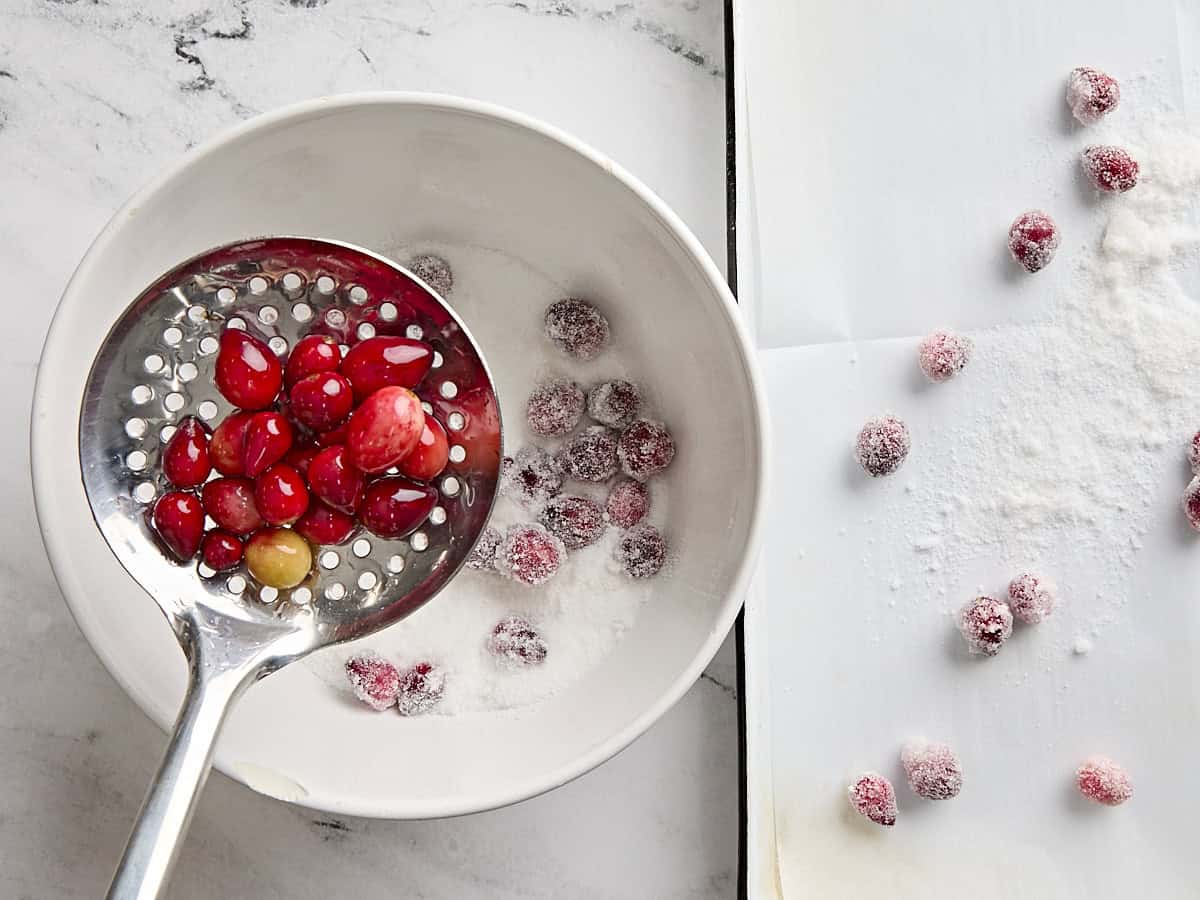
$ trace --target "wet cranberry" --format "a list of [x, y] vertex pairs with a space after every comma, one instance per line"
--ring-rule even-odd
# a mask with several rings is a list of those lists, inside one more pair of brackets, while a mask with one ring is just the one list
[[931, 800], [940, 800], [953, 798], [959, 794], [963, 780], [961, 765], [955, 752], [947, 744], [913, 741], [906, 744], [901, 750], [901, 762], [910, 788], [920, 797]]
[[580, 387], [568, 379], [556, 379], [536, 386], [527, 401], [527, 422], [532, 432], [544, 436], [562, 436], [573, 430], [579, 422], [585, 408], [585, 397]]
[[285, 456], [283, 461], [290, 465], [307, 478], [308, 469], [311, 461], [321, 448], [315, 445], [299, 446], [294, 445]]
[[858, 434], [854, 449], [855, 457], [865, 472], [874, 477], [891, 475], [904, 464], [911, 446], [911, 439], [907, 427], [903, 421], [892, 415], [886, 415], [868, 420]]
[[503, 536], [498, 529], [488, 526], [481, 533], [474, 547], [465, 562], [466, 566], [477, 571], [494, 571], [498, 549], [503, 540]]
[[568, 440], [559, 451], [558, 459], [564, 474], [568, 477], [582, 482], [599, 483], [606, 481], [617, 472], [619, 444], [616, 433], [602, 426], [590, 426]]
[[204, 425], [196, 417], [188, 416], [183, 419], [163, 451], [161, 464], [164, 476], [176, 487], [189, 488], [203, 484], [212, 470], [207, 433]]
[[422, 433], [417, 446], [399, 463], [398, 467], [402, 475], [422, 481], [430, 481], [443, 471], [448, 461], [449, 448], [447, 434], [442, 425], [431, 416], [426, 416]]
[[628, 381], [618, 379], [601, 383], [589, 391], [587, 399], [587, 409], [589, 416], [601, 424], [614, 428], [624, 428], [633, 422], [641, 408], [641, 392], [637, 385]]
[[1008, 243], [1011, 256], [1029, 272], [1034, 273], [1039, 271], [1051, 262], [1059, 245], [1059, 233], [1056, 225], [1049, 215], [1039, 210], [1031, 210], [1020, 215], [1010, 227]]
[[1132, 797], [1133, 791], [1132, 781], [1126, 771], [1114, 761], [1104, 756], [1093, 756], [1088, 759], [1077, 769], [1076, 776], [1077, 787], [1084, 796], [1104, 805], [1113, 806], [1120, 805]]
[[255, 413], [246, 424], [243, 447], [243, 473], [250, 478], [256, 477], [273, 464], [283, 459], [292, 446], [294, 435], [292, 427], [282, 414], [270, 411]]
[[333, 429], [348, 417], [353, 407], [353, 394], [349, 381], [339, 373], [327, 372], [310, 375], [295, 384], [289, 394], [289, 408], [296, 420], [313, 431], [321, 432]]
[[406, 267], [442, 298], [447, 298], [453, 286], [453, 276], [452, 271], [447, 261], [440, 257], [432, 254], [424, 254], [413, 257]]
[[1030, 573], [1022, 573], [1012, 580], [1008, 587], [1008, 602], [1013, 615], [1016, 619], [1026, 624], [1038, 624], [1052, 612], [1055, 604], [1055, 585], [1050, 581]]
[[391, 477], [378, 480], [367, 487], [358, 511], [359, 520], [369, 530], [381, 538], [390, 539], [402, 538], [416, 530], [427, 518], [437, 501], [437, 493], [432, 487], [400, 477]]
[[588, 498], [574, 496], [560, 496], [548, 501], [539, 519], [549, 532], [561, 539], [567, 550], [578, 550], [594, 543], [603, 535], [606, 525], [603, 507]]
[[255, 504], [260, 514], [268, 524], [283, 525], [292, 523], [304, 513], [309, 504], [309, 492], [298, 471], [284, 463], [277, 463], [259, 475], [255, 482]]
[[400, 674], [396, 667], [373, 651], [363, 651], [347, 659], [345, 666], [346, 674], [355, 695], [359, 700], [377, 711], [383, 711], [395, 705], [400, 687]]
[[153, 525], [171, 553], [182, 562], [194, 557], [198, 550], [203, 536], [204, 526], [204, 512], [200, 500], [193, 494], [173, 491], [163, 495], [155, 504], [152, 517]]
[[1095, 188], [1101, 191], [1119, 193], [1127, 192], [1138, 184], [1139, 164], [1124, 149], [1114, 146], [1089, 146], [1083, 152], [1081, 159], [1083, 170]]
[[642, 419], [636, 421], [622, 432], [618, 444], [617, 452], [623, 472], [632, 478], [642, 481], [667, 468], [673, 460], [676, 450], [672, 436], [661, 423]]
[[884, 826], [893, 826], [897, 818], [897, 805], [893, 786], [884, 776], [873, 772], [866, 772], [848, 787], [849, 800], [853, 808], [872, 822]]
[[921, 370], [931, 382], [938, 383], [948, 381], [964, 368], [969, 360], [973, 347], [972, 341], [968, 338], [943, 330], [938, 330], [929, 334], [920, 342], [918, 350], [918, 360]]
[[609, 521], [614, 525], [621, 528], [630, 528], [639, 523], [648, 512], [650, 503], [648, 488], [641, 482], [629, 479], [617, 482], [611, 490], [606, 501], [605, 510]]
[[282, 368], [279, 361], [269, 347], [261, 340], [240, 330], [226, 328], [220, 339], [220, 347], [215, 366], [215, 382], [222, 395], [233, 405], [248, 410], [259, 410], [271, 405], [279, 393], [282, 383]]
[[609, 323], [594, 305], [580, 299], [568, 298], [554, 303], [546, 311], [544, 320], [545, 334], [562, 352], [584, 361], [594, 359], [607, 345], [610, 334]]
[[362, 471], [370, 473], [382, 472], [400, 462], [417, 446], [424, 428], [425, 414], [416, 395], [406, 388], [390, 386], [375, 391], [352, 413], [345, 436], [349, 462]]
[[444, 692], [446, 677], [444, 670], [428, 662], [419, 662], [401, 673], [396, 707], [401, 715], [410, 716], [425, 714], [432, 710], [441, 699]]
[[253, 481], [243, 477], [224, 477], [206, 483], [202, 491], [203, 508], [219, 527], [238, 535], [246, 535], [262, 527], [265, 523], [255, 504]]
[[349, 419], [346, 422], [329, 431], [317, 434], [315, 438], [317, 444], [322, 447], [332, 446], [338, 444], [345, 445], [349, 431]]
[[334, 545], [343, 543], [353, 535], [357, 526], [357, 519], [316, 499], [310, 501], [308, 508], [293, 525], [293, 530], [311, 542], [318, 545]]
[[341, 371], [351, 382], [356, 401], [361, 402], [382, 388], [391, 386], [410, 389], [417, 386], [432, 365], [433, 349], [423, 342], [395, 336], [376, 336], [360, 342], [350, 349], [342, 362]]
[[338, 343], [333, 337], [326, 335], [307, 335], [296, 343], [289, 355], [284, 374], [284, 383], [289, 390], [301, 380], [314, 374], [338, 370], [342, 359]]
[[250, 538], [245, 547], [245, 558], [248, 571], [260, 584], [280, 589], [292, 588], [301, 583], [309, 574], [312, 564], [312, 551], [308, 543], [293, 530], [284, 528], [268, 528], [257, 532]]
[[497, 623], [488, 639], [488, 649], [503, 662], [519, 666], [542, 664], [547, 656], [548, 649], [545, 641], [529, 622], [519, 617], [509, 616]]
[[1010, 637], [1012, 632], [1013, 618], [1011, 611], [1005, 602], [981, 595], [969, 603], [960, 611], [958, 620], [959, 628], [971, 652], [988, 656], [996, 655], [1005, 641]]
[[210, 440], [209, 451], [212, 464], [223, 475], [244, 475], [243, 462], [244, 440], [246, 429], [253, 414], [246, 412], [235, 412], [226, 417], [216, 428]]
[[558, 460], [544, 448], [529, 445], [517, 451], [512, 458], [505, 458], [501, 471], [500, 491], [528, 507], [536, 509], [561, 491], [563, 481], [562, 468]]
[[217, 572], [229, 570], [237, 566], [243, 558], [243, 545], [237, 537], [224, 530], [212, 530], [204, 536], [201, 546], [201, 553], [204, 563]]
[[1072, 70], [1068, 78], [1067, 101], [1076, 119], [1084, 124], [1093, 124], [1117, 106], [1120, 99], [1120, 90], [1118, 82], [1110, 76], [1096, 69], [1089, 67], [1079, 67]]
[[667, 545], [665, 540], [657, 529], [649, 525], [640, 525], [625, 533], [619, 541], [615, 555], [626, 573], [633, 578], [648, 578], [657, 574], [665, 563], [667, 552]]
[[354, 514], [362, 498], [365, 479], [361, 472], [349, 464], [345, 447], [338, 445], [322, 449], [310, 460], [307, 481], [313, 494], [327, 504], [346, 513]]
[[536, 586], [546, 582], [555, 575], [566, 559], [566, 548], [561, 539], [539, 526], [517, 525], [509, 529], [498, 551], [496, 564], [499, 571], [525, 585]]

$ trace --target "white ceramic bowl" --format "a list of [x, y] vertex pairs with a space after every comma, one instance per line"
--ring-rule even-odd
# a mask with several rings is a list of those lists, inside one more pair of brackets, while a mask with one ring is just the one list
[[[184, 683], [184, 660], [160, 613], [110, 553], [92, 520], [79, 475], [77, 429], [83, 385], [99, 342], [122, 309], [156, 276], [198, 252], [229, 241], [258, 235], [295, 234], [344, 240], [386, 254], [424, 240], [493, 248], [533, 266], [568, 293], [599, 298], [621, 343], [669, 416], [680, 449], [670, 474], [670, 536], [678, 555], [670, 578], [659, 578], [635, 625], [605, 660], [548, 702], [522, 715], [479, 714], [406, 720], [396, 739], [382, 739], [381, 723], [327, 689], [300, 663], [255, 685], [235, 708], [218, 745], [216, 766], [265, 793], [333, 812], [400, 819], [452, 815], [508, 804], [557, 786], [603, 762], [643, 732], [681, 696], [709, 662], [735, 617], [752, 561], [764, 492], [765, 410], [751, 351], [725, 282], [695, 238], [655, 195], [603, 156], [549, 126], [489, 105], [428, 95], [368, 94], [312, 101], [259, 117], [189, 153], [119, 210], [80, 263], [54, 319], [39, 368], [32, 429], [32, 455], [38, 516], [57, 578], [77, 621], [105, 665], [147, 714], [165, 729], [174, 719]], [[546, 298], [532, 297], [513, 316], [539, 316]]]

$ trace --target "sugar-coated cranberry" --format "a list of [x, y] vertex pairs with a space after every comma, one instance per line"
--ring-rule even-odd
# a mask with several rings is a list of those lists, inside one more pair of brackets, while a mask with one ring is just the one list
[[285, 528], [265, 528], [251, 536], [245, 547], [245, 558], [248, 571], [260, 584], [280, 589], [287, 589], [297, 586], [308, 576], [312, 566], [312, 553], [310, 545], [295, 531]]
[[971, 652], [988, 656], [996, 655], [1003, 644], [1012, 634], [1013, 618], [1011, 611], [1005, 602], [985, 596], [979, 596], [963, 607], [958, 614], [958, 626]]
[[1038, 272], [1051, 262], [1059, 245], [1060, 237], [1056, 224], [1048, 214], [1039, 210], [1031, 210], [1021, 214], [1009, 228], [1008, 245], [1012, 257], [1030, 273]]
[[222, 334], [215, 366], [215, 380], [218, 390], [233, 406], [248, 410], [258, 410], [268, 407], [275, 401], [282, 385], [282, 367], [274, 353], [263, 341], [241, 330], [226, 328]]
[[1139, 165], [1125, 149], [1119, 147], [1098, 145], [1087, 147], [1083, 152], [1081, 159], [1083, 169], [1093, 186], [1099, 191], [1122, 193], [1134, 188], [1138, 182], [1139, 172]]
[[500, 660], [514, 666], [538, 665], [544, 662], [548, 651], [546, 642], [527, 620], [516, 616], [509, 616], [497, 623], [489, 637], [488, 648]]
[[530, 429], [535, 433], [544, 436], [559, 436], [567, 434], [576, 427], [583, 413], [585, 402], [584, 393], [578, 385], [568, 379], [557, 379], [538, 385], [528, 397], [526, 415]]
[[571, 356], [586, 361], [595, 358], [607, 345], [610, 335], [609, 323], [594, 305], [583, 300], [568, 298], [553, 303], [546, 311], [544, 319], [545, 333], [558, 349]]
[[910, 788], [920, 797], [931, 800], [949, 799], [958, 795], [962, 787], [963, 779], [960, 762], [953, 750], [946, 744], [917, 740], [906, 743], [901, 751], [901, 762]]
[[356, 698], [377, 711], [383, 711], [395, 705], [400, 688], [400, 673], [396, 667], [373, 651], [366, 650], [356, 654], [348, 659], [345, 664], [345, 670], [350, 684]]
[[1103, 756], [1093, 756], [1084, 761], [1076, 771], [1076, 781], [1079, 791], [1086, 797], [1107, 806], [1117, 806], [1129, 800], [1133, 793], [1133, 785], [1130, 776], [1121, 766], [1111, 759]]
[[644, 483], [630, 479], [617, 482], [611, 489], [606, 502], [605, 509], [609, 522], [620, 528], [631, 528], [640, 522], [648, 513], [650, 502], [648, 489]]
[[578, 550], [594, 543], [602, 536], [606, 528], [604, 510], [600, 505], [588, 498], [562, 495], [551, 499], [542, 510], [540, 521], [550, 533], [561, 539], [567, 550]]
[[358, 522], [353, 516], [332, 507], [318, 500], [313, 499], [306, 510], [292, 526], [295, 531], [312, 543], [319, 545], [335, 545], [344, 543], [354, 534]]
[[213, 466], [223, 475], [244, 475], [243, 462], [243, 453], [245, 432], [254, 413], [242, 412], [234, 412], [224, 419], [217, 427], [211, 437], [209, 445], [209, 454]]
[[517, 525], [509, 528], [497, 554], [497, 569], [520, 583], [531, 586], [543, 584], [555, 575], [566, 559], [566, 549], [561, 539], [540, 526], [532, 525]]
[[940, 383], [951, 379], [967, 365], [973, 349], [973, 343], [969, 338], [943, 330], [937, 330], [924, 337], [919, 345], [918, 359], [921, 370], [930, 381]]
[[337, 371], [342, 359], [338, 343], [332, 336], [312, 334], [301, 338], [292, 349], [288, 358], [284, 374], [284, 383], [289, 390], [302, 379], [318, 373]]
[[1194, 474], [1200, 475], [1200, 430], [1193, 435], [1188, 448], [1188, 461]]
[[893, 826], [897, 818], [897, 808], [894, 788], [888, 779], [876, 772], [867, 772], [858, 777], [848, 788], [849, 801], [856, 811], [874, 823], [883, 826]]
[[1025, 624], [1038, 624], [1053, 611], [1055, 603], [1055, 586], [1048, 580], [1030, 573], [1023, 573], [1013, 578], [1008, 587], [1008, 604], [1014, 617]]
[[626, 427], [636, 419], [641, 407], [641, 392], [637, 385], [625, 380], [616, 379], [601, 383], [590, 390], [587, 397], [587, 411], [590, 417], [601, 424], [618, 429]]
[[204, 483], [212, 469], [206, 428], [196, 417], [186, 416], [181, 422], [163, 450], [161, 465], [164, 476], [175, 486], [181, 488], [192, 488]]
[[226, 531], [217, 529], [209, 532], [204, 536], [201, 546], [201, 555], [204, 563], [217, 572], [226, 571], [235, 567], [240, 563], [243, 557], [243, 544], [237, 537]]
[[262, 527], [265, 523], [255, 504], [253, 481], [244, 477], [229, 476], [212, 480], [203, 486], [202, 499], [204, 509], [221, 528], [241, 536], [247, 535]]
[[448, 461], [449, 447], [447, 434], [444, 428], [433, 416], [426, 415], [424, 426], [418, 445], [397, 465], [402, 475], [422, 481], [430, 481], [444, 470]]
[[1188, 521], [1193, 529], [1200, 531], [1200, 475], [1192, 479], [1185, 490], [1182, 500], [1182, 505]]
[[562, 468], [558, 460], [544, 448], [534, 446], [520, 448], [511, 458], [505, 458], [501, 471], [500, 492], [535, 510], [561, 491], [563, 480]]
[[559, 463], [565, 476], [582, 482], [599, 483], [606, 481], [615, 474], [618, 468], [619, 443], [616, 433], [603, 426], [596, 425], [586, 428], [569, 439], [560, 449], [558, 457]]
[[437, 502], [437, 492], [431, 486], [396, 476], [381, 479], [369, 485], [366, 489], [358, 510], [359, 520], [369, 531], [384, 539], [399, 539], [411, 534], [425, 521]]
[[901, 467], [908, 455], [911, 444], [909, 432], [904, 422], [891, 414], [867, 420], [858, 434], [855, 445], [855, 457], [865, 472], [874, 477], [891, 475]]
[[354, 401], [352, 389], [348, 380], [337, 372], [325, 372], [307, 376], [296, 383], [289, 392], [289, 408], [296, 420], [311, 430], [319, 432], [331, 430], [345, 420], [353, 409]]
[[661, 423], [642, 419], [634, 422], [622, 432], [617, 447], [621, 468], [631, 478], [642, 481], [667, 468], [674, 458], [676, 449], [672, 436]]
[[260, 514], [267, 523], [273, 525], [283, 525], [295, 522], [309, 506], [309, 493], [301, 474], [286, 463], [277, 463], [261, 473], [255, 481], [255, 504]]
[[284, 458], [293, 445], [294, 433], [292, 427], [284, 416], [277, 412], [265, 411], [254, 414], [247, 423], [244, 434], [242, 468], [245, 475], [252, 478], [256, 477], [270, 466]]
[[498, 551], [504, 537], [499, 530], [491, 526], [487, 526], [481, 533], [475, 545], [465, 561], [466, 567], [479, 571], [494, 571]]
[[451, 268], [446, 260], [439, 256], [431, 254], [419, 254], [410, 260], [407, 267], [409, 271], [431, 288], [434, 292], [444, 299], [449, 295], [453, 287], [454, 280]]
[[346, 433], [346, 444], [349, 462], [363, 472], [372, 473], [384, 471], [400, 462], [417, 446], [424, 429], [425, 414], [416, 395], [406, 388], [390, 386], [379, 389], [366, 398], [350, 417]]
[[621, 537], [616, 550], [616, 556], [626, 573], [633, 578], [649, 578], [658, 573], [666, 562], [667, 550], [666, 541], [657, 529], [649, 525], [640, 525], [631, 529]]
[[445, 670], [428, 662], [417, 663], [401, 672], [397, 702], [398, 712], [404, 716], [414, 716], [428, 713], [439, 703], [444, 693], [446, 678]]
[[1071, 71], [1068, 79], [1067, 94], [1067, 101], [1076, 119], [1083, 124], [1093, 124], [1118, 106], [1120, 98], [1120, 90], [1118, 82], [1110, 76], [1096, 69], [1089, 67], [1077, 67]]
[[361, 402], [382, 388], [388, 387], [415, 388], [431, 367], [433, 358], [432, 348], [424, 342], [396, 336], [377, 336], [362, 341], [352, 347], [342, 361], [341, 371], [351, 382], [356, 401]]
[[349, 464], [345, 447], [340, 445], [322, 448], [309, 462], [307, 482], [313, 494], [328, 505], [347, 513], [354, 513], [361, 501], [366, 480], [360, 471]]
[[173, 490], [161, 496], [154, 506], [152, 517], [153, 525], [164, 543], [174, 556], [181, 561], [192, 559], [198, 551], [204, 533], [204, 511], [200, 501], [195, 495]]
[[283, 460], [302, 474], [306, 478], [311, 461], [321, 448], [312, 444], [301, 446], [293, 445], [292, 449], [288, 451]]

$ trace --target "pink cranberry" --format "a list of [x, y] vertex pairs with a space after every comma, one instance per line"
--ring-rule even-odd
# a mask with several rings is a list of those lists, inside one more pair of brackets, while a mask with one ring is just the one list
[[584, 394], [578, 385], [567, 379], [558, 379], [538, 385], [527, 400], [527, 419], [530, 429], [537, 434], [544, 436], [559, 436], [567, 434], [576, 427], [583, 413], [585, 402]]
[[1096, 69], [1089, 67], [1079, 67], [1072, 70], [1069, 76], [1067, 91], [1067, 101], [1076, 119], [1083, 124], [1092, 124], [1117, 107], [1120, 99], [1120, 90], [1118, 82], [1110, 76]]
[[354, 533], [357, 526], [357, 519], [316, 499], [310, 501], [308, 508], [293, 524], [293, 530], [312, 543], [320, 545], [335, 545], [345, 543]]
[[1189, 523], [1193, 529], [1200, 531], [1200, 476], [1196, 476], [1190, 482], [1184, 492], [1182, 503], [1184, 511]]
[[897, 809], [894, 789], [890, 781], [878, 773], [867, 772], [855, 780], [848, 788], [849, 801], [857, 812], [876, 824], [884, 826], [893, 826], [897, 818]]
[[583, 482], [600, 483], [608, 480], [617, 472], [619, 446], [616, 434], [603, 426], [590, 426], [569, 439], [560, 450], [558, 458], [562, 470], [567, 477]]
[[354, 404], [353, 393], [349, 381], [343, 376], [334, 372], [325, 372], [307, 376], [296, 383], [289, 392], [289, 407], [294, 417], [304, 426], [318, 432], [327, 431], [337, 426], [350, 415]]
[[349, 681], [355, 695], [359, 700], [378, 711], [386, 710], [396, 704], [400, 688], [400, 674], [396, 667], [373, 651], [366, 650], [351, 657], [345, 662], [345, 670]]
[[606, 527], [603, 508], [592, 500], [582, 497], [564, 495], [554, 498], [547, 503], [540, 517], [540, 521], [550, 533], [560, 538], [568, 551], [578, 550], [594, 543], [603, 535]]
[[368, 530], [384, 539], [397, 539], [405, 537], [417, 529], [425, 521], [437, 502], [437, 492], [430, 486], [397, 476], [380, 479], [367, 487], [358, 510], [359, 519]]
[[633, 480], [623, 480], [615, 484], [608, 495], [605, 508], [608, 519], [613, 525], [622, 528], [630, 528], [639, 523], [648, 512], [650, 503], [649, 492], [644, 483]]
[[499, 548], [503, 540], [503, 535], [495, 527], [487, 526], [480, 535], [474, 547], [465, 562], [467, 567], [478, 571], [494, 571], [496, 559]]
[[449, 295], [453, 287], [453, 273], [447, 261], [440, 257], [432, 254], [421, 254], [412, 258], [407, 265], [409, 271], [431, 288], [434, 292], [444, 299]]
[[1081, 160], [1084, 172], [1097, 190], [1108, 192], [1123, 193], [1135, 187], [1138, 182], [1139, 172], [1139, 165], [1124, 149], [1114, 146], [1097, 146], [1088, 146], [1083, 152]]
[[1008, 246], [1012, 257], [1030, 273], [1038, 272], [1051, 262], [1059, 245], [1059, 233], [1056, 225], [1049, 215], [1039, 210], [1031, 210], [1020, 215], [1013, 223], [1009, 231]]
[[544, 662], [548, 649], [545, 641], [529, 622], [519, 617], [509, 616], [497, 623], [489, 637], [488, 648], [497, 658], [511, 665], [518, 666], [538, 665]]
[[399, 463], [398, 467], [402, 475], [422, 481], [431, 481], [444, 470], [448, 462], [449, 448], [447, 433], [443, 427], [433, 416], [427, 415], [424, 424], [424, 428], [417, 446]]
[[544, 583], [554, 576], [566, 559], [566, 550], [563, 541], [540, 526], [518, 525], [509, 529], [497, 553], [497, 568], [515, 580], [525, 585], [536, 586]]
[[204, 509], [221, 528], [240, 536], [249, 534], [262, 527], [265, 523], [255, 504], [253, 481], [243, 477], [226, 477], [208, 481], [202, 490], [202, 501]]
[[1094, 756], [1089, 758], [1077, 769], [1076, 780], [1079, 791], [1086, 797], [1107, 806], [1117, 806], [1129, 800], [1133, 793], [1132, 781], [1126, 771], [1114, 761], [1104, 756]]
[[1014, 617], [1025, 624], [1038, 624], [1052, 612], [1055, 604], [1055, 589], [1052, 582], [1029, 573], [1023, 573], [1014, 578], [1008, 586], [1008, 604]]
[[562, 468], [557, 459], [544, 449], [536, 446], [526, 446], [517, 451], [511, 459], [506, 458], [501, 471], [500, 488], [501, 492], [528, 507], [536, 509], [561, 491], [563, 481]]
[[417, 447], [424, 429], [425, 414], [416, 395], [405, 387], [387, 386], [372, 393], [351, 415], [346, 432], [346, 443], [349, 463], [365, 473], [382, 472], [398, 463]]
[[911, 441], [908, 429], [903, 421], [891, 414], [867, 420], [857, 437], [855, 447], [855, 457], [865, 472], [874, 477], [891, 475], [902, 466], [910, 450]]
[[971, 652], [991, 656], [996, 655], [1005, 641], [1012, 635], [1013, 617], [1007, 603], [985, 596], [979, 596], [969, 603], [960, 611], [958, 619], [959, 628]]
[[1194, 474], [1200, 475], [1200, 430], [1193, 437], [1190, 443], [1188, 451], [1188, 461]]
[[310, 459], [307, 477], [308, 485], [314, 495], [327, 504], [346, 513], [353, 514], [361, 501], [366, 480], [361, 472], [349, 464], [345, 447], [336, 445], [321, 449]]
[[968, 362], [973, 348], [972, 341], [966, 337], [942, 330], [937, 330], [925, 337], [919, 345], [919, 364], [922, 371], [929, 380], [936, 383], [948, 381], [964, 368]]
[[236, 412], [231, 414], [218, 425], [210, 439], [209, 452], [213, 466], [223, 475], [244, 475], [243, 462], [243, 453], [245, 433], [253, 414], [246, 412]]
[[544, 322], [546, 336], [563, 352], [584, 361], [594, 359], [607, 345], [610, 334], [609, 323], [594, 305], [580, 299], [568, 298], [553, 303], [546, 311]]
[[309, 492], [298, 471], [284, 463], [278, 463], [265, 470], [255, 481], [255, 504], [260, 514], [267, 523], [273, 525], [285, 525], [294, 522], [305, 512], [309, 504]]
[[931, 800], [941, 800], [956, 797], [961, 790], [963, 779], [960, 762], [952, 749], [946, 744], [921, 741], [913, 741], [906, 744], [901, 750], [901, 760], [910, 788], [920, 797]]
[[243, 448], [242, 468], [245, 475], [252, 478], [257, 477], [270, 466], [283, 459], [291, 448], [294, 436], [293, 429], [285, 417], [281, 413], [267, 411], [256, 413], [250, 418], [245, 428]]
[[601, 424], [618, 429], [623, 429], [635, 420], [641, 408], [641, 392], [637, 385], [628, 381], [618, 379], [601, 383], [589, 391], [587, 399], [587, 410], [590, 417]]
[[433, 358], [432, 348], [423, 342], [396, 336], [376, 336], [362, 341], [351, 348], [341, 363], [341, 371], [351, 382], [356, 401], [361, 402], [384, 387], [415, 388], [431, 367]]
[[241, 330], [226, 328], [222, 334], [215, 366], [215, 380], [218, 390], [233, 406], [248, 410], [258, 410], [269, 406], [275, 401], [282, 385], [282, 367], [275, 355], [263, 341]]
[[242, 561], [244, 548], [242, 542], [235, 536], [225, 531], [217, 529], [209, 532], [204, 536], [201, 546], [201, 555], [204, 563], [217, 572], [226, 571], [235, 567]]
[[199, 549], [204, 529], [204, 511], [199, 500], [195, 495], [173, 490], [161, 496], [154, 506], [152, 519], [155, 529], [171, 553], [182, 562], [192, 559]]
[[164, 476], [176, 487], [192, 488], [204, 483], [212, 469], [208, 444], [208, 436], [204, 425], [195, 417], [189, 416], [182, 419], [177, 429], [164, 449], [161, 463]]
[[671, 463], [675, 455], [675, 445], [672, 437], [663, 424], [644, 419], [634, 422], [621, 433], [617, 449], [622, 470], [630, 477], [643, 482], [653, 475], [666, 469]]
[[428, 662], [420, 662], [401, 672], [397, 701], [398, 711], [401, 715], [410, 716], [425, 714], [431, 711], [440, 701], [444, 692], [446, 677], [445, 670]]
[[311, 334], [300, 339], [291, 350], [284, 372], [284, 383], [289, 390], [302, 379], [318, 373], [337, 371], [342, 359], [338, 343], [332, 336]]
[[657, 529], [649, 525], [639, 525], [625, 533], [618, 543], [616, 555], [624, 570], [631, 577], [640, 579], [652, 577], [657, 574], [665, 563], [667, 552], [667, 545], [665, 540]]

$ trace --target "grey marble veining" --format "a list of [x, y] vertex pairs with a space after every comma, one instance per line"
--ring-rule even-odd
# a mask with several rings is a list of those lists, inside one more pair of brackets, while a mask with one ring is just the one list
[[[6, 427], [0, 431], [0, 610], [6, 625], [0, 638], [0, 898], [48, 900], [100, 896], [165, 740], [96, 662], [61, 601], [34, 525], [28, 463], [29, 400], [41, 341], [61, 290], [87, 245], [117, 207], [148, 177], [194, 144], [243, 118], [306, 97], [364, 89], [432, 90], [487, 99], [545, 118], [601, 148], [650, 184], [692, 227], [720, 263], [724, 255], [724, 147], [722, 6], [719, 0], [424, 2], [309, 0], [131, 2], [127, 0], [0, 0], [0, 298], [9, 329], [0, 359]], [[642, 739], [607, 765], [556, 792], [512, 808], [451, 821], [402, 823], [338, 819], [278, 803], [214, 774], [181, 858], [173, 898], [227, 898], [726, 898], [734, 895], [737, 835], [736, 711], [729, 646], [682, 702]]]

